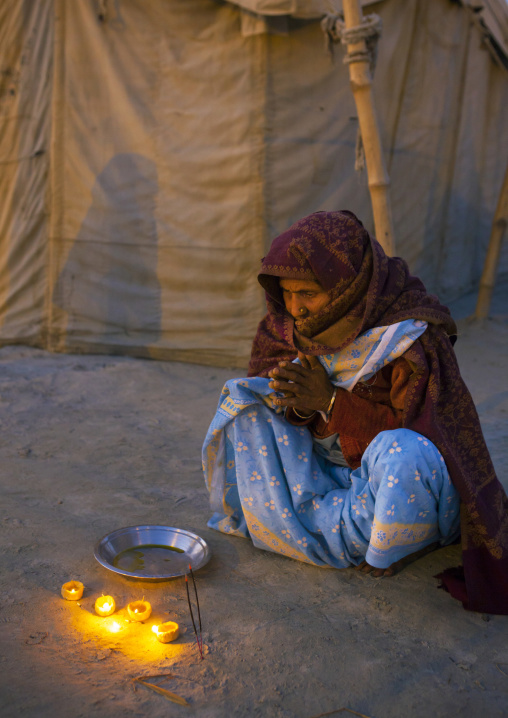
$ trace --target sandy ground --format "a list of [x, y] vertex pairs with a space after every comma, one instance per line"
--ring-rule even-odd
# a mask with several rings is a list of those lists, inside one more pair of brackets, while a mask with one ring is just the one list
[[[482, 716], [494, 718], [508, 715], [508, 618], [468, 613], [438, 586], [434, 574], [460, 561], [459, 547], [444, 548], [411, 565], [394, 578], [377, 580], [354, 572], [319, 569], [255, 549], [248, 541], [219, 534], [207, 528], [208, 502], [200, 467], [200, 448], [224, 381], [236, 373], [207, 367], [115, 357], [54, 355], [23, 346], [0, 349], [1, 502], [0, 543], [1, 568], [0, 589], [0, 715], [4, 718], [158, 716], [280, 716], [310, 718], [321, 715], [364, 715], [370, 718]], [[202, 611], [205, 659], [200, 661], [186, 604], [185, 583], [181, 578], [161, 583], [138, 582], [117, 577], [97, 563], [92, 552], [98, 539], [115, 528], [146, 523], [165, 524], [195, 531], [208, 542], [214, 555], [196, 575]], [[479, 410], [484, 430], [501, 480], [508, 486], [508, 320], [505, 287], [497, 297], [493, 318], [482, 326], [463, 323], [457, 349], [462, 370]], [[93, 615], [93, 603], [101, 593], [112, 594], [121, 608], [119, 634], [109, 631], [110, 621]], [[156, 681], [189, 700], [186, 708], [132, 682], [135, 677], [168, 673], [174, 678]], [[160, 645], [150, 631], [150, 623], [176, 619], [188, 631], [174, 644]], [[146, 624], [125, 623], [122, 612], [127, 602], [144, 597], [152, 603], [155, 616]], [[86, 586], [81, 605], [60, 598], [60, 584], [78, 578]], [[455, 310], [464, 316], [472, 305], [464, 300]]]

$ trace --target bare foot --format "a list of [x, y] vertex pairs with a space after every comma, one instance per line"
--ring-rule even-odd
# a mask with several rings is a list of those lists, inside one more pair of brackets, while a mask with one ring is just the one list
[[365, 561], [362, 562], [354, 569], [360, 572], [371, 575], [376, 578], [383, 577], [390, 577], [396, 574], [406, 566], [429, 553], [439, 548], [439, 542], [436, 542], [426, 547], [403, 558], [386, 568], [377, 568], [372, 566]]
[[383, 569], [374, 567], [369, 564], [365, 561], [364, 561], [354, 568], [355, 570], [366, 574], [370, 573], [374, 577], [389, 577], [393, 575], [397, 572], [398, 568], [398, 561], [387, 568]]

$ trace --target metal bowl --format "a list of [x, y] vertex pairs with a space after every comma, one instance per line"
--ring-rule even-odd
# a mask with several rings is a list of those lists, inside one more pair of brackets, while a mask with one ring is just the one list
[[[100, 564], [109, 570], [129, 578], [148, 581], [159, 581], [185, 575], [189, 572], [189, 563], [194, 571], [206, 564], [211, 554], [208, 544], [198, 535], [182, 529], [158, 525], [145, 525], [143, 526], [125, 527], [108, 534], [99, 540], [94, 551], [95, 557]], [[130, 552], [139, 559], [133, 563], [144, 564], [143, 555], [155, 548], [162, 549], [167, 558], [151, 556], [150, 566], [141, 568], [137, 566], [128, 568], [118, 565], [121, 561], [120, 553], [129, 556], [123, 552]]]

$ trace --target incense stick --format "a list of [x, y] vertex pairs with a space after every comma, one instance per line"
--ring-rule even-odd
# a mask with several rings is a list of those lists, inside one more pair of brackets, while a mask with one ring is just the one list
[[200, 609], [199, 601], [196, 584], [194, 576], [191, 565], [189, 563], [189, 568], [193, 583], [196, 599], [198, 614], [199, 630], [200, 634], [201, 646], [202, 648], [202, 627]]
[[[188, 578], [185, 574], [186, 589], [187, 593], [187, 597], [191, 618], [198, 647], [201, 656], [201, 660], [205, 659], [204, 658], [202, 650], [202, 644], [199, 639], [194, 617], [191, 603], [188, 582]], [[195, 581], [194, 583], [194, 588], [196, 592]], [[197, 600], [197, 591], [196, 593], [196, 602]], [[200, 625], [200, 633], [201, 631], [201, 623]]]

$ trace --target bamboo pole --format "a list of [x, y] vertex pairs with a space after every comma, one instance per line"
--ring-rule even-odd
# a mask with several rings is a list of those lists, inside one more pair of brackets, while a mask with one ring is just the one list
[[[372, 204], [376, 237], [388, 255], [393, 255], [395, 251], [395, 243], [389, 191], [390, 182], [383, 156], [378, 122], [372, 95], [372, 81], [366, 43], [364, 40], [347, 46], [348, 55], [359, 53], [365, 57], [349, 64], [350, 82], [357, 110], [360, 130], [364, 147], [368, 178], [368, 183]], [[362, 25], [363, 17], [359, 0], [343, 0], [344, 23], [346, 30]]]
[[65, 150], [64, 139], [65, 77], [65, 40], [66, 18], [66, 0], [54, 0], [54, 23], [52, 95], [51, 114], [52, 118], [50, 144], [49, 186], [48, 199], [49, 208], [47, 258], [47, 274], [45, 305], [45, 321], [43, 329], [44, 348], [53, 351], [61, 351], [65, 346], [64, 333], [65, 324], [64, 312], [53, 303], [53, 294], [57, 281], [59, 267], [57, 254], [59, 242], [63, 235], [63, 226], [65, 191], [63, 180], [64, 154]]
[[503, 236], [508, 223], [508, 166], [507, 166], [495, 213], [485, 261], [480, 283], [476, 309], [473, 318], [481, 320], [486, 318], [489, 312], [496, 276]]

